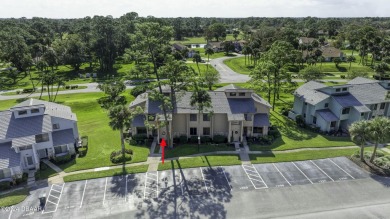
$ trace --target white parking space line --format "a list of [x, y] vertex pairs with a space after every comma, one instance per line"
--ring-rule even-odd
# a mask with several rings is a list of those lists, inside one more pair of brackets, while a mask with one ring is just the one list
[[[144, 199], [146, 198], [146, 194], [152, 194], [152, 192], [148, 192], [146, 191], [147, 189], [152, 191], [156, 193], [156, 197], [158, 197], [158, 173], [156, 170], [156, 173], [146, 172], [145, 177], [144, 195]], [[155, 189], [148, 186], [153, 186], [154, 182], [156, 187]], [[149, 176], [153, 176], [151, 177]], [[154, 176], [154, 179], [153, 177]]]
[[[52, 184], [50, 189], [49, 191], [49, 195], [47, 196], [45, 205], [46, 207], [47, 203], [55, 204], [54, 205], [56, 206], [54, 211], [47, 212], [46, 213], [44, 209], [42, 212], [42, 214], [51, 213], [56, 212], [60, 201], [61, 197], [65, 184], [65, 182], [62, 186], [62, 187], [58, 185], [54, 184]], [[59, 197], [58, 197], [51, 195], [51, 192], [52, 190], [60, 193]], [[53, 197], [57, 199], [57, 203], [54, 202], [49, 200], [50, 197]], [[56, 186], [61, 188], [61, 191], [54, 190], [53, 187], [54, 186]]]
[[204, 177], [202, 168], [200, 166], [200, 169], [203, 181], [207, 192], [208, 192], [208, 190], [205, 179]]
[[275, 168], [280, 174], [289, 185], [291, 186], [291, 184], [285, 177], [282, 173], [276, 166], [273, 162], [273, 165]]
[[106, 177], [105, 187], [104, 191], [103, 202], [103, 206], [105, 203], [106, 191], [108, 178]]
[[[253, 165], [253, 163], [251, 166], [243, 164], [241, 165], [248, 177], [255, 189], [259, 189], [268, 188], [267, 184], [266, 184], [261, 176]], [[264, 187], [259, 187], [261, 188], [256, 187], [252, 180], [259, 181], [257, 182], [261, 182], [266, 186]], [[250, 171], [251, 173], [250, 175], [247, 171]], [[259, 179], [257, 179], [251, 178], [253, 177], [255, 177]], [[253, 173], [256, 173], [256, 175], [253, 175]], [[253, 169], [248, 169], [251, 168]], [[252, 177], [250, 177], [251, 175]]]
[[146, 197], [146, 192], [147, 178], [147, 174], [148, 174], [146, 171], [145, 177], [145, 181], [144, 185], [145, 183], [144, 188], [144, 200]]
[[334, 182], [334, 179], [333, 179], [323, 170], [316, 164], [314, 164], [316, 163], [312, 160], [309, 161], [313, 164], [323, 173]]
[[292, 163], [304, 176], [308, 179], [311, 184], [315, 184], [306, 176], [306, 174], [300, 169], [299, 168], [293, 161]]
[[232, 187], [228, 180], [225, 172], [222, 166], [219, 167], [221, 168], [225, 178], [228, 184], [232, 191]]
[[84, 188], [81, 201], [80, 205], [80, 209], [82, 206], [84, 197], [87, 184], [87, 180], [86, 179]]
[[184, 195], [184, 191], [183, 184], [182, 175], [179, 169], [179, 179], [180, 183], [179, 181], [180, 184], [182, 195]]
[[13, 208], [11, 208], [10, 215], [9, 213], [8, 219], [11, 219], [12, 211], [13, 213]]
[[326, 159], [328, 160], [334, 164], [335, 165], [341, 170], [353, 179], [356, 179], [354, 177], [347, 172], [337, 164], [329, 158]]

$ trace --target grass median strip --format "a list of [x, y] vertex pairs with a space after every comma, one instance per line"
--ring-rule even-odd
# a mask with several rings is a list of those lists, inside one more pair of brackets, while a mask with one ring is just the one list
[[160, 163], [158, 169], [159, 170], [167, 170], [172, 169], [173, 166], [175, 169], [182, 168], [204, 167], [211, 166], [219, 166], [240, 165], [241, 161], [238, 155], [219, 155], [217, 156], [202, 156], [191, 158], [187, 158], [178, 160], [166, 161], [164, 165]]
[[2, 195], [0, 195], [0, 207], [5, 207], [15, 205], [23, 201], [29, 195], [29, 191], [27, 188], [23, 188], [23, 189], [18, 190]]
[[64, 177], [64, 182], [69, 182], [96, 178], [109, 177], [121, 175], [131, 174], [147, 172], [148, 168], [148, 165], [138, 165], [140, 166], [126, 167], [125, 169], [121, 168], [117, 168], [108, 170], [93, 172], [75, 174], [69, 175]]
[[257, 154], [253, 154], [249, 155], [252, 163], [264, 163], [283, 162], [296, 161], [305, 160], [318, 159], [335, 157], [344, 156], [350, 156], [354, 153], [360, 149], [354, 148], [352, 149], [342, 149], [338, 150], [334, 149], [326, 150], [322, 150], [314, 151], [316, 150], [303, 151], [287, 153], [275, 153]]

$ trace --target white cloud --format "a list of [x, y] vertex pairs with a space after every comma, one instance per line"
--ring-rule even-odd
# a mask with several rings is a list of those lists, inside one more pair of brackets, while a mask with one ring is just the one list
[[302, 17], [310, 16], [325, 17], [344, 17], [387, 16], [390, 9], [390, 4], [385, 0], [281, 0], [200, 0], [194, 1], [172, 0], [2, 0], [0, 11], [0, 17], [4, 18], [15, 17], [32, 17], [36, 16], [40, 17], [61, 18], [78, 18], [87, 16], [102, 15], [110, 15], [118, 17], [128, 12], [136, 11], [140, 16], [146, 16], [151, 15], [157, 17], [187, 17], [191, 16], [210, 17]]

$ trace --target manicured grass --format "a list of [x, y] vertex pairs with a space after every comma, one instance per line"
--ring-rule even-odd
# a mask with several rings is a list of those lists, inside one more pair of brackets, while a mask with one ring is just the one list
[[64, 177], [64, 182], [69, 182], [96, 178], [109, 177], [121, 175], [131, 174], [140, 173], [146, 172], [148, 168], [148, 165], [140, 165], [138, 166], [121, 168], [117, 168], [108, 170], [93, 172], [84, 173], [69, 175]]
[[200, 73], [202, 76], [205, 72], [209, 71], [210, 72], [216, 72], [216, 70], [213, 66], [209, 64], [199, 63], [199, 69], [198, 71], [198, 67], [196, 63], [192, 63], [192, 60], [189, 64], [187, 61], [187, 65], [191, 67], [195, 70], [196, 73], [198, 73], [200, 69]]
[[319, 150], [317, 151], [313, 150], [309, 151], [305, 151], [286, 153], [278, 153], [256, 154], [250, 154], [249, 156], [252, 163], [266, 163], [281, 162], [296, 161], [305, 160], [318, 159], [335, 157], [344, 156], [350, 156], [358, 150], [359, 149], [342, 149], [338, 150], [334, 149], [330, 149], [328, 150]]
[[40, 180], [47, 179], [54, 176], [58, 175], [58, 173], [54, 170], [45, 164], [43, 163], [41, 163], [41, 169], [35, 173], [35, 176], [36, 180]]
[[240, 165], [241, 161], [238, 155], [219, 155], [217, 156], [202, 156], [177, 160], [167, 161], [163, 164], [159, 163], [158, 170], [168, 170], [174, 168], [176, 169], [181, 168], [205, 167], [212, 166], [219, 166]]
[[[225, 144], [220, 144], [217, 146], [206, 144], [201, 144], [198, 152], [198, 145], [196, 144], [179, 144], [172, 149], [168, 148], [165, 148], [165, 157], [167, 158], [185, 156], [194, 154], [211, 152], [222, 151], [233, 151], [236, 149], [232, 146], [228, 146]], [[156, 146], [157, 149], [160, 146]]]
[[[87, 135], [89, 139], [89, 144], [86, 156], [78, 158], [66, 164], [60, 165], [61, 168], [66, 172], [70, 172], [80, 170], [113, 165], [110, 160], [109, 157], [112, 151], [120, 149], [120, 138], [119, 131], [114, 131], [108, 126], [109, 120], [107, 116], [107, 112], [101, 108], [96, 100], [104, 95], [101, 91], [96, 93], [90, 93], [70, 94], [58, 95], [57, 102], [71, 107], [73, 112], [76, 113], [78, 120], [78, 125], [80, 136]], [[126, 144], [126, 147], [132, 149], [134, 153], [133, 159], [127, 163], [133, 163], [146, 161], [149, 152], [149, 148], [145, 146], [134, 146]], [[6, 109], [20, 102], [22, 100], [7, 100], [5, 101], [0, 101], [0, 109]], [[127, 90], [124, 94], [129, 102], [134, 99]], [[47, 97], [42, 98], [47, 100]]]
[[[58, 91], [74, 90], [78, 90], [87, 88], [87, 86], [79, 86], [76, 88], [72, 89], [68, 88], [70, 89], [65, 89], [65, 87], [61, 87]], [[5, 96], [18, 95], [16, 92], [8, 92], [6, 93], [1, 94]], [[49, 90], [53, 92], [55, 93], [58, 90], [55, 88]], [[37, 92], [33, 92], [36, 93], [40, 93], [40, 91], [35, 91]], [[47, 94], [47, 91], [42, 92], [45, 94]], [[26, 94], [27, 96], [27, 93], [19, 93], [22, 94]]]
[[245, 57], [239, 57], [237, 58], [229, 59], [224, 61], [224, 65], [225, 64], [234, 71], [238, 73], [243, 74], [249, 75], [253, 68], [253, 64], [251, 65], [249, 65], [248, 60], [247, 58], [247, 65], [245, 65]]
[[23, 188], [23, 189], [12, 192], [2, 195], [0, 195], [0, 207], [5, 207], [15, 205], [23, 201], [29, 195], [29, 191], [27, 188]]

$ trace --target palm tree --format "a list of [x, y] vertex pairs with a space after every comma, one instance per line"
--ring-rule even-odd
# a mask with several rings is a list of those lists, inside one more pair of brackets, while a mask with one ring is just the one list
[[203, 113], [205, 109], [211, 107], [211, 98], [208, 92], [198, 86], [198, 82], [194, 82], [194, 91], [191, 96], [190, 101], [190, 105], [192, 106], [196, 106], [196, 107], [198, 111], [198, 125], [197, 129], [198, 139], [200, 139], [200, 117]]
[[199, 62], [203, 61], [202, 60], [200, 55], [198, 51], [193, 55], [193, 62], [197, 62], [196, 63], [198, 70], [200, 76], [200, 74]]
[[369, 128], [369, 122], [366, 120], [362, 120], [354, 123], [349, 127], [349, 131], [351, 138], [352, 141], [356, 143], [360, 146], [360, 157], [361, 161], [364, 161], [364, 148], [365, 144], [369, 138], [370, 131]]
[[209, 56], [215, 54], [214, 53], [214, 51], [211, 47], [207, 47], [205, 50], [205, 55], [207, 55], [208, 57], [208, 63], [209, 61]]
[[379, 116], [372, 119], [374, 120], [369, 121], [369, 127], [370, 135], [369, 139], [370, 141], [375, 143], [374, 149], [372, 155], [370, 159], [371, 164], [372, 163], [375, 157], [377, 148], [379, 144], [381, 144], [386, 143], [386, 142], [390, 137], [390, 120], [385, 117]]
[[125, 144], [123, 134], [123, 129], [130, 126], [132, 122], [133, 116], [132, 112], [130, 110], [127, 106], [123, 105], [117, 105], [119, 106], [114, 106], [109, 109], [108, 116], [110, 120], [109, 125], [113, 130], [118, 130], [120, 131], [120, 135], [122, 151], [122, 155], [125, 156]]

